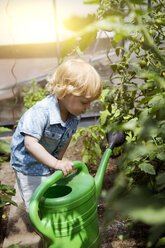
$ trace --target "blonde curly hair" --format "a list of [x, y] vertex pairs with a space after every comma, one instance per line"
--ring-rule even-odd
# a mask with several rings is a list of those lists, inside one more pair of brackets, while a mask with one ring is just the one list
[[85, 61], [81, 59], [69, 59], [64, 62], [60, 65], [58, 67], [51, 79], [48, 82], [46, 86], [47, 91], [52, 95], [56, 95], [57, 99], [61, 99], [67, 95], [70, 94], [77, 96], [83, 96], [88, 99], [91, 100], [97, 99], [100, 95], [102, 90], [102, 86], [101, 79], [94, 67]]

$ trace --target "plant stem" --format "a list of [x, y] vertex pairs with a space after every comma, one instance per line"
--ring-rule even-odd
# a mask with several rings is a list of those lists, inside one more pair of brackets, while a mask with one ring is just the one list
[[[165, 58], [161, 53], [159, 49], [157, 47], [153, 40], [148, 31], [145, 27], [144, 24], [141, 19], [140, 16], [135, 15], [135, 20], [136, 18], [137, 23], [140, 27], [145, 39], [144, 45], [145, 43], [149, 49], [154, 53], [156, 54], [156, 56], [160, 59], [163, 64], [165, 64]], [[126, 0], [126, 2], [131, 11], [134, 12], [134, 10], [131, 4], [128, 0]]]

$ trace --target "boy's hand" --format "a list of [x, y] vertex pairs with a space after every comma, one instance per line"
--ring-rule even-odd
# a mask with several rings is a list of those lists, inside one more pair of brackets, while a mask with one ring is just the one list
[[55, 167], [56, 171], [58, 169], [63, 171], [64, 175], [65, 176], [72, 172], [73, 172], [73, 164], [74, 166], [73, 162], [72, 162], [68, 160], [57, 160], [56, 165], [55, 163]]
[[61, 160], [64, 153], [69, 143], [69, 142], [65, 145], [63, 149], [62, 148], [58, 155], [59, 159], [58, 161], [54, 156], [53, 156], [47, 152], [43, 146], [39, 143], [39, 140], [29, 135], [25, 135], [25, 141], [24, 139], [25, 146], [26, 148], [29, 152], [36, 160], [52, 169], [58, 169], [63, 171], [64, 175], [65, 176], [70, 173], [73, 172], [73, 162], [70, 161], [65, 159], [66, 160]]

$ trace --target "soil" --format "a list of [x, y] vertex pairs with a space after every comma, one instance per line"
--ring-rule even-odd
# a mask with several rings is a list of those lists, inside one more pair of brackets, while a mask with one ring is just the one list
[[[101, 231], [101, 235], [102, 239], [100, 248], [142, 248], [146, 247], [146, 242], [148, 234], [148, 227], [141, 223], [137, 223], [132, 229], [128, 237], [124, 240], [120, 240], [120, 235], [124, 235], [127, 234], [127, 229], [126, 224], [129, 222], [126, 220], [113, 220], [115, 222], [103, 228], [104, 217], [106, 206], [105, 208], [105, 203], [100, 201], [98, 207], [99, 226]], [[7, 184], [13, 186], [15, 185], [15, 176], [13, 171], [10, 165], [9, 166], [9, 161], [0, 164], [1, 184]], [[108, 190], [112, 187], [116, 174], [116, 159], [110, 159], [109, 163], [107, 167], [106, 174], [104, 178], [103, 187], [104, 190]], [[4, 247], [3, 246], [3, 242], [6, 233], [8, 220], [8, 216], [10, 209], [10, 205], [3, 207], [4, 209], [0, 208], [0, 217], [4, 214], [7, 216], [4, 218], [0, 218], [0, 223], [1, 228], [0, 237], [0, 248]], [[81, 160], [82, 142], [79, 142], [76, 146], [73, 144], [70, 145], [65, 155], [69, 159], [73, 161], [76, 160]], [[97, 170], [97, 166], [93, 166], [90, 170], [90, 175], [95, 176]], [[98, 163], [99, 165], [99, 160]]]
[[[15, 175], [13, 170], [9, 164], [9, 161], [1, 163], [0, 164], [0, 175], [1, 175], [0, 179], [0, 183], [12, 186], [16, 185], [15, 184]], [[3, 241], [5, 237], [7, 229], [8, 217], [10, 209], [10, 205], [8, 205], [0, 209], [0, 225], [1, 229], [0, 234], [0, 248], [2, 248], [3, 244]]]

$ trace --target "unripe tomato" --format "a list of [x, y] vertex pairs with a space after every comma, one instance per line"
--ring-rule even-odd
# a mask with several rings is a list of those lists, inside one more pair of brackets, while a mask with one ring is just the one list
[[140, 49], [138, 48], [136, 48], [135, 51], [136, 54], [138, 55], [140, 51]]
[[139, 61], [139, 63], [141, 67], [142, 68], [146, 66], [146, 61], [143, 59]]

